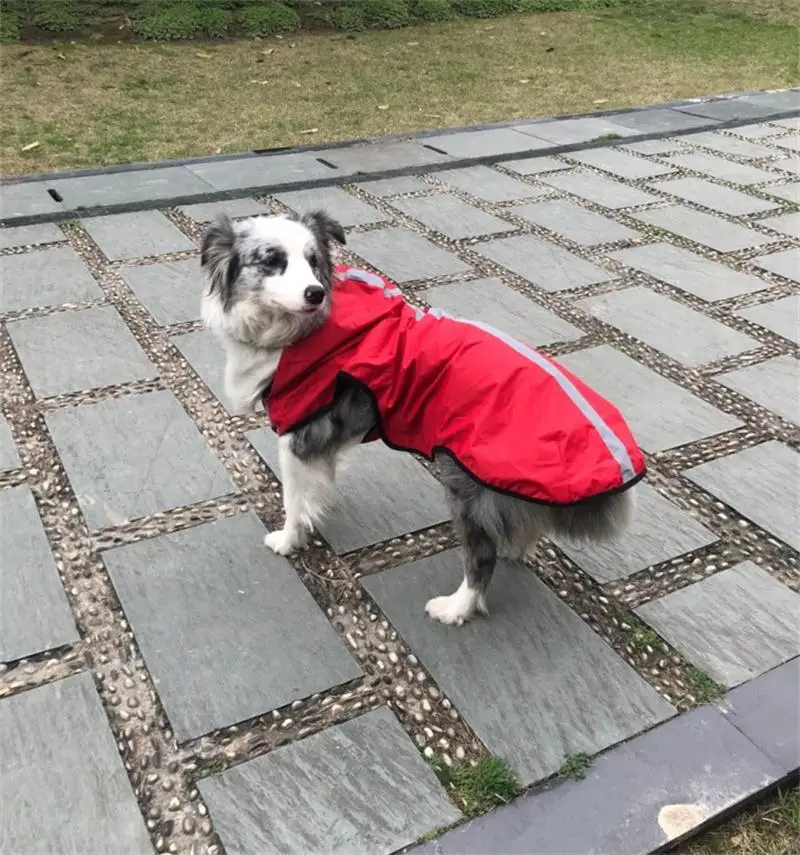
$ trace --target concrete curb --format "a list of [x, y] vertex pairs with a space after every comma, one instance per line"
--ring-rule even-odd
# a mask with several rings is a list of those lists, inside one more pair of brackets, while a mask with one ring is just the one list
[[728, 692], [719, 702], [684, 713], [594, 758], [584, 780], [555, 780], [524, 795], [507, 805], [452, 829], [433, 840], [404, 850], [415, 855], [642, 855], [666, 851], [718, 823], [737, 810], [765, 796], [779, 786], [797, 780], [800, 767], [800, 656]]

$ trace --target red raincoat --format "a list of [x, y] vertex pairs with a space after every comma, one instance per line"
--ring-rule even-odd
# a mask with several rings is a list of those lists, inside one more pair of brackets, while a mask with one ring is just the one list
[[616, 408], [551, 359], [481, 323], [454, 319], [435, 309], [425, 311], [408, 305], [395, 285], [371, 272], [337, 267], [331, 317], [321, 329], [283, 351], [264, 403], [274, 430], [280, 435], [303, 424], [331, 405], [342, 384], [355, 384], [370, 393], [376, 409], [377, 434], [388, 446], [432, 457], [435, 451], [444, 450], [479, 481], [493, 489], [539, 503], [568, 505], [630, 487], [645, 475], [645, 460], [622, 416]]

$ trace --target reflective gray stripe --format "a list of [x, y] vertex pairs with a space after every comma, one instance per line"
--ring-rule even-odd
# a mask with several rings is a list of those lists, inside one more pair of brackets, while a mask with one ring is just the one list
[[389, 286], [385, 280], [378, 276], [370, 272], [356, 268], [350, 268], [345, 273], [346, 278], [357, 280], [374, 287], [378, 287], [383, 290], [384, 296], [388, 297], [403, 296], [402, 291], [398, 288]]
[[627, 483], [637, 477], [632, 461], [624, 444], [579, 391], [568, 377], [561, 372], [557, 366], [547, 360], [537, 352], [498, 330], [481, 322], [456, 318], [437, 308], [432, 308], [426, 313], [436, 318], [444, 318], [478, 328], [499, 339], [534, 363], [553, 378], [574, 404], [595, 428], [609, 452], [620, 467], [623, 483]]

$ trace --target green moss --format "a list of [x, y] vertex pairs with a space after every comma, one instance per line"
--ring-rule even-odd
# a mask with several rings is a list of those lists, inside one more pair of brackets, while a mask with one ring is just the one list
[[704, 672], [691, 664], [688, 668], [688, 674], [693, 686], [693, 693], [699, 703], [708, 703], [720, 697], [724, 694], [724, 688], [716, 682]]
[[506, 762], [492, 755], [485, 755], [474, 765], [458, 763], [448, 766], [438, 758], [431, 761], [431, 766], [445, 789], [452, 795], [464, 814], [469, 817], [486, 813], [499, 805], [508, 803], [522, 790], [516, 777]]
[[591, 758], [586, 753], [575, 753], [577, 754], [567, 756], [564, 762], [557, 772], [559, 777], [576, 779], [576, 780], [585, 778], [587, 771], [591, 764]]

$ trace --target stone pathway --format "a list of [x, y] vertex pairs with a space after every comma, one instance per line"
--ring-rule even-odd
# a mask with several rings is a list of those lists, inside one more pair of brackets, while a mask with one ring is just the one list
[[[425, 758], [468, 763], [490, 752], [507, 760], [530, 795], [417, 848], [419, 852], [645, 853], [796, 771], [800, 580], [798, 568], [800, 198], [798, 118], [771, 118], [792, 103], [751, 95], [734, 102], [750, 123], [714, 128], [728, 101], [454, 133], [327, 150], [312, 168], [306, 152], [5, 185], [0, 238], [2, 405], [0, 448], [0, 758], [4, 789], [3, 853], [320, 853], [388, 855], [461, 820], [459, 804], [441, 787]], [[491, 618], [451, 630], [426, 619], [422, 604], [460, 578], [460, 561], [432, 466], [377, 446], [364, 447], [342, 481], [343, 498], [310, 550], [288, 561], [264, 550], [262, 535], [282, 522], [275, 442], [261, 415], [231, 416], [222, 395], [222, 354], [200, 324], [198, 245], [204, 225], [219, 209], [238, 217], [321, 205], [349, 228], [344, 260], [393, 277], [411, 301], [481, 318], [553, 356], [621, 406], [647, 455], [650, 476], [639, 489], [639, 517], [625, 542], [592, 550], [545, 542], [529, 567], [502, 566], [490, 595]], [[599, 753], [584, 780], [539, 788], [571, 755]], [[327, 160], [339, 169], [373, 171], [372, 180], [331, 184]], [[119, 212], [64, 219], [76, 205]], [[581, 148], [586, 141], [612, 132], [623, 138]], [[715, 704], [696, 707], [718, 688], [727, 693]], [[205, 201], [210, 187], [231, 197]], [[245, 195], [273, 181], [277, 191]]]

